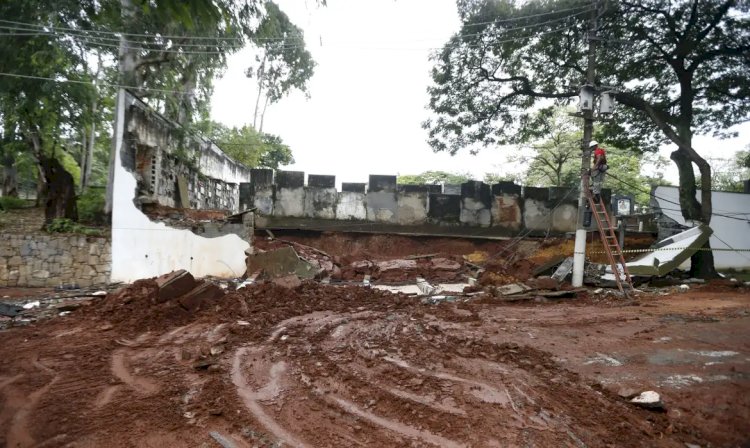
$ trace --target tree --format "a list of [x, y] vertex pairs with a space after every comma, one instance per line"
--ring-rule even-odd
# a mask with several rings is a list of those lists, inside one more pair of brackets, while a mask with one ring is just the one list
[[430, 184], [434, 185], [439, 184], [461, 184], [472, 179], [471, 173], [450, 172], [440, 171], [425, 171], [420, 174], [410, 175], [399, 175], [397, 178], [397, 184]]
[[[292, 23], [288, 16], [272, 1], [266, 1], [265, 6], [266, 13], [256, 32], [251, 38], [260, 50], [261, 55], [256, 56], [256, 61], [259, 65], [254, 71], [252, 67], [245, 72], [248, 77], [256, 76], [258, 84], [258, 89], [253, 120], [253, 127], [262, 132], [265, 113], [269, 103], [276, 103], [293, 89], [297, 89], [308, 95], [307, 83], [314, 73], [315, 64], [310, 53], [305, 47], [302, 30]], [[263, 110], [261, 112], [259, 108], [261, 97], [265, 97]]]
[[[438, 116], [425, 122], [433, 149], [455, 152], [462, 148], [524, 142], [535, 136], [532, 106], [545, 107], [570, 103], [578, 94], [578, 87], [585, 78], [588, 44], [589, 16], [598, 16], [600, 25], [597, 32], [598, 85], [616, 86], [616, 98], [621, 105], [611, 120], [601, 126], [601, 133], [618, 147], [653, 151], [661, 144], [672, 143], [678, 148], [670, 154], [680, 173], [680, 202], [684, 218], [709, 224], [711, 216], [711, 167], [692, 145], [692, 135], [710, 133], [726, 137], [728, 128], [750, 117], [750, 57], [750, 19], [747, 14], [750, 4], [733, 0], [649, 0], [608, 2], [605, 8], [597, 10], [570, 0], [532, 0], [518, 6], [511, 0], [458, 0], [462, 28], [435, 57], [429, 106]], [[705, 277], [715, 275], [711, 251], [700, 251], [692, 259], [692, 274]], [[696, 200], [694, 164], [701, 173], [701, 201]]]
[[204, 134], [210, 138], [226, 153], [237, 161], [249, 167], [259, 167], [277, 169], [281, 166], [294, 163], [292, 152], [289, 146], [285, 145], [280, 137], [268, 134], [258, 133], [252, 126], [234, 127], [230, 128], [220, 123], [209, 121], [204, 121], [197, 126]]
[[[580, 143], [582, 136], [578, 131], [579, 123], [567, 114], [573, 111], [564, 108], [541, 110], [534, 119], [539, 124], [536, 134], [542, 137], [521, 151], [519, 155], [510, 156], [511, 161], [529, 164], [525, 182], [528, 185], [561, 186], [571, 186], [576, 182], [580, 182], [580, 158], [581, 152]], [[571, 165], [578, 160], [579, 170], [570, 170]]]
[[[717, 191], [740, 192], [744, 192], [744, 181], [750, 179], [750, 167], [747, 163], [750, 156], [750, 151], [737, 151], [732, 158], [709, 158], [707, 159], [712, 168], [712, 183], [713, 189]], [[700, 185], [702, 180], [700, 176], [696, 180], [696, 185]]]

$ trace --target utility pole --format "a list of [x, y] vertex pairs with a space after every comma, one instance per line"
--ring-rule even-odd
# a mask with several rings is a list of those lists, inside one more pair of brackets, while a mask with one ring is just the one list
[[[589, 145], [593, 134], [594, 110], [594, 100], [592, 95], [590, 107], [582, 109], [584, 124], [583, 129], [580, 194], [579, 198], [577, 227], [574, 248], [572, 286], [581, 287], [583, 283], [587, 231], [584, 224], [586, 205], [586, 193], [589, 186], [589, 172], [591, 161], [591, 153]], [[595, 83], [596, 57], [596, 38], [599, 9], [599, 0], [593, 0], [593, 9], [590, 21], [590, 29], [588, 35], [588, 57], [586, 82], [588, 86], [593, 87]]]

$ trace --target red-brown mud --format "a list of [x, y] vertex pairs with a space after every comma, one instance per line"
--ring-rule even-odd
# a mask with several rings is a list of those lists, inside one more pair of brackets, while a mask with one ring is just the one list
[[[154, 282], [147, 279], [69, 315], [0, 334], [0, 446], [16, 447], [175, 446], [218, 446], [217, 436], [239, 447], [264, 446], [456, 446], [684, 447], [686, 442], [704, 446], [742, 446], [750, 441], [750, 298], [745, 289], [715, 285], [662, 295], [644, 296], [626, 306], [621, 300], [594, 295], [566, 302], [511, 304], [489, 301], [425, 305], [413, 298], [357, 287], [325, 286], [307, 282], [293, 290], [265, 283], [231, 292], [191, 315], [174, 301], [156, 303]], [[662, 413], [639, 409], [616, 395], [621, 387], [660, 392], [668, 410]]]

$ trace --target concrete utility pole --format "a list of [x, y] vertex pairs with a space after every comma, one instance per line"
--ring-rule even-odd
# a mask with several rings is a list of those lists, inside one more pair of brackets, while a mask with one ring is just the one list
[[135, 7], [132, 0], [120, 0], [121, 8], [122, 26], [123, 30], [120, 36], [119, 49], [119, 82], [121, 87], [118, 88], [118, 98], [115, 108], [113, 128], [113, 142], [110, 154], [109, 163], [109, 172], [106, 193], [104, 213], [111, 218], [113, 203], [115, 160], [118, 141], [121, 141], [117, 135], [118, 121], [121, 114], [120, 108], [124, 107], [124, 101], [120, 101], [120, 97], [124, 97], [124, 87], [135, 87], [136, 52], [134, 45], [130, 43], [126, 34], [134, 20], [135, 16]]
[[[593, 96], [591, 106], [582, 110], [584, 120], [582, 148], [581, 173], [581, 182], [578, 209], [578, 218], [574, 249], [572, 283], [575, 288], [583, 285], [586, 240], [587, 232], [584, 225], [585, 212], [587, 203], [586, 194], [589, 184], [589, 170], [591, 162], [591, 152], [589, 146], [593, 133], [594, 111]], [[587, 85], [593, 87], [595, 83], [596, 57], [596, 38], [599, 9], [599, 0], [593, 0], [594, 8], [592, 12], [588, 37], [588, 60], [586, 81]]]

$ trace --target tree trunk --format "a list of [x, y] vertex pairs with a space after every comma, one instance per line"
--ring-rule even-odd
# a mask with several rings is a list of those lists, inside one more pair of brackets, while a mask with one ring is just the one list
[[267, 96], [266, 95], [264, 107], [261, 116], [260, 125], [258, 130], [259, 134], [263, 132], [264, 120], [268, 104], [269, 104], [269, 97]]
[[[671, 153], [670, 157], [677, 166], [679, 174], [679, 200], [683, 216], [686, 221], [700, 222], [707, 225], [710, 223], [711, 210], [710, 189], [710, 167], [708, 173], [709, 185], [704, 188], [706, 175], [702, 173], [706, 169], [701, 169], [702, 191], [701, 197], [702, 203], [696, 199], [696, 188], [695, 175], [693, 167], [693, 160], [697, 154], [692, 155], [682, 149], [678, 149]], [[718, 276], [715, 270], [713, 253], [710, 249], [710, 242], [706, 242], [702, 248], [691, 257], [691, 264], [690, 275], [697, 278], [714, 278]], [[680, 136], [687, 145], [691, 145], [692, 136], [689, 130], [681, 129]], [[706, 204], [706, 196], [710, 197]], [[698, 157], [701, 161], [706, 162], [702, 158]]]
[[18, 182], [17, 169], [15, 165], [15, 159], [9, 155], [3, 158], [3, 173], [2, 196], [9, 197], [18, 197]]
[[45, 205], [45, 224], [49, 223], [56, 218], [65, 218], [77, 221], [78, 218], [77, 209], [75, 187], [72, 175], [66, 171], [59, 161], [53, 157], [42, 156], [39, 162], [43, 170], [47, 185], [47, 195]]
[[257, 120], [259, 111], [259, 107], [263, 84], [263, 79], [265, 71], [265, 66], [266, 56], [265, 54], [263, 60], [261, 63], [260, 69], [258, 73], [258, 79], [257, 77], [258, 87], [258, 92], [256, 100], [254, 115], [253, 122], [253, 128], [257, 130]]

